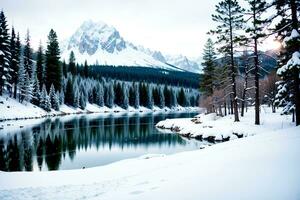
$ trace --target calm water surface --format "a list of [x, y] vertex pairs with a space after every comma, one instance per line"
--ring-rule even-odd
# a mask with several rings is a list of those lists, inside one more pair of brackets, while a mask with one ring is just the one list
[[[182, 118], [194, 116], [196, 113], [174, 113], [172, 114], [161, 114], [155, 115], [151, 114], [143, 115], [121, 115], [115, 116], [109, 115], [105, 116], [96, 114], [77, 116], [68, 116], [55, 119], [45, 119], [39, 124], [28, 127], [19, 128], [11, 132], [3, 128], [0, 133], [0, 170], [5, 171], [37, 171], [58, 170], [75, 169], [93, 167], [107, 164], [118, 161], [123, 159], [132, 158], [147, 154], [172, 154], [178, 152], [196, 149], [199, 149], [204, 143], [194, 140], [187, 140], [175, 134], [161, 133], [155, 128], [155, 124], [159, 121], [168, 118]], [[8, 122], [12, 124], [15, 122]]]

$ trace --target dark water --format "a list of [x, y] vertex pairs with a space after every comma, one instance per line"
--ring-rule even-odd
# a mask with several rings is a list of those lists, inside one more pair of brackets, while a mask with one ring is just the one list
[[175, 118], [190, 117], [195, 115], [195, 113], [179, 113], [175, 114], [146, 115], [142, 116], [138, 115], [129, 116], [125, 115], [117, 116], [89, 115], [70, 117], [71, 116], [54, 119], [46, 119], [41, 123], [27, 128], [23, 128], [12, 133], [5, 133], [5, 127], [0, 135], [0, 170], [5, 171], [34, 171], [75, 169], [93, 167], [107, 164], [124, 159], [137, 157], [146, 154], [170, 154], [188, 150], [197, 149], [202, 145], [201, 142], [194, 140], [186, 140], [175, 134], [160, 133], [154, 126], [157, 122], [166, 118]]

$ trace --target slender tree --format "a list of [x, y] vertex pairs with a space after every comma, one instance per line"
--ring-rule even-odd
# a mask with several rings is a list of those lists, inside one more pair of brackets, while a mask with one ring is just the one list
[[[20, 42], [16, 36], [15, 34], [14, 27], [12, 27], [10, 42], [10, 55], [11, 53], [9, 64], [10, 62], [10, 92], [12, 97], [16, 98], [17, 91], [18, 75], [20, 60]], [[14, 87], [14, 92], [13, 90]]]
[[237, 71], [235, 63], [234, 54], [234, 49], [238, 44], [240, 40], [240, 36], [237, 33], [237, 31], [242, 29], [244, 21], [243, 16], [244, 8], [243, 10], [236, 0], [223, 0], [216, 5], [216, 15], [212, 15], [212, 19], [219, 24], [216, 29], [209, 32], [217, 35], [217, 41], [221, 46], [219, 51], [229, 55], [230, 59], [230, 71], [232, 91], [232, 97], [234, 112], [234, 121], [239, 121], [238, 109], [237, 102], [238, 99], [236, 89], [236, 75]]
[[255, 84], [255, 124], [258, 125], [260, 124], [260, 114], [259, 116], [260, 109], [259, 88], [259, 73], [260, 65], [259, 61], [258, 44], [260, 43], [260, 39], [266, 36], [265, 31], [266, 25], [268, 21], [267, 19], [263, 19], [262, 16], [265, 13], [268, 6], [265, 0], [247, 0], [248, 3], [250, 7], [248, 13], [250, 16], [249, 20], [251, 21], [251, 26], [248, 26], [246, 32], [250, 33], [250, 40], [253, 44], [253, 62], [254, 66]]
[[41, 42], [40, 40], [40, 42], [37, 53], [36, 62], [36, 72], [37, 78], [39, 81], [39, 88], [41, 89], [43, 84], [45, 83], [44, 80], [44, 73], [45, 75], [44, 68], [44, 57], [43, 48]]
[[61, 89], [62, 75], [62, 71], [61, 66], [59, 61], [60, 57], [60, 53], [59, 46], [56, 33], [53, 29], [51, 29], [48, 36], [48, 41], [46, 53], [46, 63], [45, 61], [46, 67], [46, 86], [49, 90], [52, 83], [59, 92]]
[[27, 33], [25, 39], [25, 45], [23, 51], [23, 61], [25, 72], [26, 73], [29, 75], [29, 78], [32, 78], [33, 72], [33, 66], [32, 51], [30, 42], [30, 37], [29, 30], [27, 30]]
[[76, 61], [75, 56], [73, 51], [70, 52], [69, 60], [69, 64], [68, 68], [70, 72], [74, 75], [78, 74], [77, 73]]
[[1, 11], [0, 14], [0, 95], [2, 95], [4, 90], [6, 89], [9, 84], [8, 80], [10, 79], [9, 70], [10, 72], [9, 60], [10, 56], [9, 47], [9, 36], [8, 31], [6, 18], [3, 11]]
[[213, 92], [214, 86], [215, 74], [216, 62], [215, 64], [216, 55], [213, 42], [211, 39], [208, 39], [205, 45], [204, 49], [203, 58], [204, 62], [201, 64], [204, 66], [203, 69], [203, 75], [201, 79], [200, 86], [200, 90], [203, 91], [206, 96], [211, 96]]

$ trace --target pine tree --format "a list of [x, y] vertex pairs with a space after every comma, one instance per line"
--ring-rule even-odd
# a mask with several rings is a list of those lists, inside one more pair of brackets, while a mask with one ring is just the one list
[[228, 54], [230, 58], [230, 71], [233, 101], [234, 113], [234, 121], [239, 121], [238, 109], [237, 102], [238, 99], [236, 89], [236, 76], [237, 70], [235, 65], [234, 56], [234, 49], [236, 45], [240, 42], [241, 38], [236, 32], [237, 30], [241, 30], [243, 26], [244, 21], [243, 16], [244, 9], [242, 9], [236, 0], [223, 0], [216, 5], [216, 15], [212, 15], [212, 19], [219, 24], [216, 28], [217, 29], [210, 32], [213, 34], [217, 34], [217, 43], [221, 44], [220, 52]]
[[215, 78], [215, 74], [216, 62], [215, 64], [216, 54], [214, 48], [213, 41], [209, 38], [206, 43], [204, 49], [203, 58], [204, 62], [201, 64], [204, 66], [203, 69], [203, 75], [200, 82], [200, 90], [207, 96], [211, 96], [213, 92], [215, 86], [214, 83]]
[[163, 87], [159, 87], [159, 91], [158, 89], [159, 93], [160, 102], [159, 106], [160, 108], [164, 108], [165, 106], [165, 98], [164, 94]]
[[74, 106], [74, 96], [73, 83], [71, 77], [68, 77], [66, 87], [65, 100], [65, 104], [72, 106]]
[[23, 52], [23, 61], [25, 72], [26, 73], [29, 75], [29, 78], [32, 78], [33, 72], [33, 68], [32, 51], [30, 41], [30, 37], [29, 30], [27, 30], [27, 32], [25, 40], [25, 44]]
[[53, 84], [51, 84], [49, 95], [50, 100], [51, 104], [51, 108], [52, 108], [57, 111], [59, 111], [59, 99], [57, 95], [56, 96], [55, 88]]
[[[12, 30], [10, 40], [10, 62], [9, 60], [10, 66], [10, 86], [11, 86], [9, 90], [12, 97], [16, 98], [18, 78], [18, 73], [20, 61], [20, 44], [15, 34], [14, 27], [12, 27]], [[12, 89], [12, 88], [14, 88], [14, 93]]]
[[80, 103], [80, 92], [78, 87], [78, 83], [75, 81], [74, 80], [73, 87], [74, 95], [73, 106], [76, 108], [78, 108]]
[[39, 81], [37, 77], [37, 74], [35, 74], [33, 78], [34, 78], [33, 81], [33, 85], [32, 96], [31, 103], [37, 106], [41, 105], [40, 104], [40, 86]]
[[171, 93], [171, 98], [170, 96], [171, 102], [170, 101], [171, 107], [177, 107], [178, 106], [177, 99], [177, 94], [176, 90], [171, 88], [170, 95]]
[[140, 106], [140, 96], [139, 89], [139, 85], [137, 82], [134, 86], [134, 90], [135, 96], [134, 94], [135, 97], [134, 108], [138, 109]]
[[300, 125], [300, 91], [299, 87], [300, 83], [299, 77], [300, 71], [300, 65], [298, 61], [296, 61], [300, 59], [300, 40], [299, 21], [298, 17], [299, 13], [300, 2], [296, 1], [297, 0], [283, 1], [275, 0], [274, 3], [281, 19], [279, 23], [276, 28], [276, 32], [278, 33], [278, 38], [283, 44], [283, 48], [281, 52], [280, 59], [280, 67], [276, 73], [281, 77], [278, 88], [278, 93], [276, 96], [276, 102], [277, 104], [285, 106], [283, 112], [284, 114], [291, 113], [291, 112], [296, 114], [296, 126]]
[[181, 88], [178, 95], [178, 104], [184, 107], [187, 106], [187, 100], [185, 94], [185, 92], [183, 88]]
[[83, 111], [85, 109], [86, 105], [86, 99], [82, 91], [80, 93], [80, 101], [79, 106]]
[[62, 65], [63, 73], [64, 77], [67, 77], [68, 69], [67, 65], [65, 61], [66, 60], [63, 60]]
[[154, 104], [153, 98], [152, 89], [151, 85], [148, 85], [148, 83], [146, 87], [147, 89], [147, 107], [150, 109], [152, 109]]
[[123, 99], [122, 108], [127, 109], [128, 109], [129, 105], [129, 94], [127, 85], [124, 83], [123, 82], [122, 89], [122, 93]]
[[22, 103], [25, 98], [26, 87], [25, 74], [26, 76], [25, 71], [23, 64], [21, 64], [19, 68], [18, 75], [18, 80], [19, 96], [19, 102], [21, 102]]
[[96, 100], [96, 104], [100, 106], [101, 107], [105, 106], [104, 105], [104, 91], [103, 86], [102, 84], [98, 82], [96, 86], [96, 91], [97, 91], [96, 95], [96, 99], [94, 100]]
[[86, 77], [86, 79], [89, 75], [89, 71], [88, 67], [87, 60], [85, 60], [84, 65], [84, 77]]
[[70, 52], [69, 61], [69, 66], [68, 68], [70, 72], [74, 75], [78, 74], [77, 73], [76, 65], [76, 61], [75, 56], [73, 51]]
[[58, 44], [56, 32], [52, 29], [51, 29], [48, 36], [48, 41], [46, 53], [46, 63], [45, 61], [46, 67], [46, 85], [49, 90], [52, 83], [59, 92], [61, 89], [62, 75], [62, 71], [59, 60], [60, 59], [60, 55], [59, 44]]
[[[253, 42], [253, 50], [254, 54], [253, 61], [254, 66], [255, 84], [255, 124], [258, 125], [260, 124], [260, 116], [259, 114], [260, 110], [259, 89], [259, 70], [260, 66], [259, 61], [258, 47], [259, 39], [260, 39], [266, 36], [265, 32], [265, 28], [267, 21], [267, 19], [263, 19], [262, 16], [265, 13], [268, 6], [265, 0], [247, 0], [250, 6], [250, 11], [249, 9], [251, 25], [246, 31], [246, 32], [250, 33], [250, 38]], [[247, 44], [249, 45], [248, 41]]]
[[165, 106], [169, 107], [170, 109], [171, 107], [171, 93], [167, 85], [164, 86], [164, 91], [163, 91], [165, 99]]
[[[63, 90], [61, 90], [58, 96], [59, 96], [59, 104], [61, 105], [65, 103], [65, 95]], [[58, 91], [57, 90], [57, 92], [58, 92]]]
[[115, 96], [114, 89], [114, 85], [112, 81], [110, 81], [108, 87], [108, 95], [107, 93], [108, 97], [108, 107], [111, 108], [114, 106]]
[[43, 84], [42, 88], [40, 100], [40, 107], [44, 109], [45, 111], [50, 112], [51, 110], [51, 102], [49, 97], [47, 93], [46, 86], [44, 85]]
[[6, 89], [9, 84], [8, 80], [10, 79], [9, 70], [10, 72], [9, 60], [10, 56], [9, 47], [9, 36], [8, 31], [6, 18], [3, 11], [1, 11], [0, 14], [0, 96], [2, 95], [4, 90]]
[[33, 86], [32, 81], [28, 73], [26, 73], [25, 78], [25, 88], [24, 101], [30, 102], [33, 96], [32, 91], [33, 93]]
[[39, 88], [41, 89], [43, 84], [45, 83], [44, 80], [44, 74], [45, 76], [44, 67], [44, 59], [43, 48], [41, 42], [41, 40], [38, 48], [38, 50], [36, 60], [36, 70], [37, 78], [39, 82]]

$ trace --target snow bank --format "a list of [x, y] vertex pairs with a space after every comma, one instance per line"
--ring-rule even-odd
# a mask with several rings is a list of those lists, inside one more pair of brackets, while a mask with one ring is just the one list
[[283, 127], [288, 127], [292, 126], [291, 120], [291, 116], [279, 115], [280, 112], [276, 113], [272, 113], [270, 108], [262, 107], [261, 118], [261, 126], [254, 125], [254, 109], [250, 108], [248, 112], [245, 115], [245, 117], [241, 117], [239, 122], [233, 122], [233, 116], [229, 115], [225, 117], [218, 117], [215, 113], [207, 114], [209, 115], [201, 114], [194, 117], [196, 118], [169, 119], [163, 120], [156, 124], [156, 127], [160, 129], [168, 129], [179, 134], [183, 136], [200, 139], [206, 139], [214, 141], [223, 141], [236, 139], [238, 137], [245, 137], [269, 131], [270, 130], [276, 130]]
[[[32, 172], [0, 172], [0, 199], [20, 199], [24, 200], [31, 199], [100, 199], [105, 200], [118, 199], [127, 200], [178, 199], [193, 200], [198, 199], [229, 200], [263, 200], [267, 199], [278, 200], [288, 199], [293, 200], [299, 199], [300, 193], [299, 187], [300, 183], [299, 167], [300, 163], [300, 127], [288, 128], [284, 126], [276, 131], [270, 131], [254, 136], [210, 146], [200, 150], [185, 152], [167, 156], [157, 156], [152, 159], [141, 159], [141, 158], [125, 160], [104, 166], [79, 170]], [[263, 122], [270, 125], [274, 122]], [[273, 121], [272, 117], [267, 121]]]
[[197, 107], [176, 107], [171, 109], [166, 107], [164, 108], [160, 108], [155, 106], [152, 110], [148, 108], [142, 106], [137, 109], [130, 107], [126, 110], [118, 106], [114, 106], [113, 108], [109, 108], [105, 106], [101, 107], [95, 104], [87, 103], [86, 108], [83, 110], [79, 108], [76, 108], [65, 105], [65, 104], [60, 106], [60, 111], [51, 110], [51, 112], [47, 112], [40, 108], [32, 104], [27, 102], [21, 103], [14, 99], [8, 97], [0, 96], [0, 121], [8, 120], [21, 119], [27, 119], [47, 117], [54, 116], [66, 115], [71, 114], [96, 113], [129, 113], [127, 112], [140, 113], [163, 112], [163, 113], [174, 112], [198, 112], [200, 109]]

